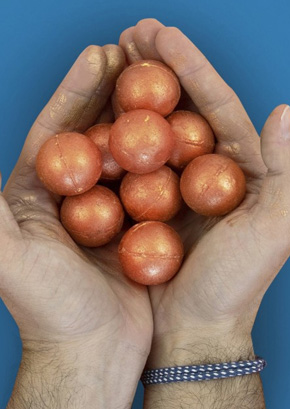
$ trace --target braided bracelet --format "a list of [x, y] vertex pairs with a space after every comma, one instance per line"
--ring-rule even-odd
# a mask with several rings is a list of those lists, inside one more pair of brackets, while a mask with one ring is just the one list
[[142, 375], [141, 380], [144, 386], [155, 384], [178, 382], [199, 381], [228, 378], [253, 374], [260, 372], [264, 369], [267, 364], [265, 360], [257, 356], [255, 360], [236, 361], [217, 364], [200, 365], [169, 367], [149, 370], [145, 370]]

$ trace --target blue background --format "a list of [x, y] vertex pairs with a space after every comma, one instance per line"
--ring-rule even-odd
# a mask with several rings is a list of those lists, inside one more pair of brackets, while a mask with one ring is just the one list
[[[228, 83], [235, 89], [259, 132], [272, 109], [278, 104], [290, 102], [290, 83], [289, 78], [290, 56], [289, 50], [290, 28], [290, 0], [244, 0], [238, 3], [231, 0], [180, 0], [176, 2], [165, 0], [110, 0], [101, 2], [97, 0], [52, 0], [48, 1], [32, 0], [0, 0], [0, 111], [1, 115], [0, 128], [1, 147], [0, 152], [0, 163], [4, 185], [16, 161], [27, 133], [35, 118], [47, 101], [81, 50], [90, 44], [116, 43], [122, 30], [135, 24], [140, 18], [155, 17], [165, 24], [176, 26], [183, 30], [204, 53]], [[290, 378], [289, 369], [290, 355], [290, 299], [289, 295], [290, 281], [290, 265], [288, 261], [264, 298], [253, 332], [256, 352], [268, 360], [268, 367], [262, 375], [268, 409], [288, 409], [290, 400]], [[11, 392], [21, 356], [21, 346], [16, 325], [3, 304], [0, 304], [0, 397], [1, 409], [5, 408]], [[142, 408], [142, 388], [139, 387], [133, 409]]]

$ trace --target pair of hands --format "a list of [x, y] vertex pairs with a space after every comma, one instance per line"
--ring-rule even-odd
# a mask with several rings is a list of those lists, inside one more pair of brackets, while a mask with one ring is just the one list
[[[34, 124], [27, 138], [18, 162], [0, 198], [0, 294], [18, 324], [23, 344], [23, 360], [16, 383], [15, 394], [24, 382], [28, 368], [39, 377], [35, 382], [52, 383], [63, 370], [66, 388], [75, 382], [79, 385], [78, 400], [88, 398], [85, 408], [95, 407], [95, 397], [105, 407], [127, 408], [131, 405], [139, 378], [146, 363], [151, 368], [177, 364], [202, 363], [213, 360], [246, 359], [253, 356], [251, 330], [263, 295], [290, 253], [289, 225], [290, 131], [290, 116], [285, 104], [277, 107], [267, 119], [260, 138], [236, 94], [222, 79], [202, 54], [178, 29], [164, 26], [154, 19], [146, 19], [121, 33], [119, 45], [91, 46], [84, 50]], [[142, 59], [161, 60], [175, 71], [183, 87], [183, 96], [178, 108], [199, 111], [209, 122], [217, 138], [216, 152], [229, 156], [241, 166], [247, 177], [247, 195], [241, 205], [227, 216], [220, 218], [207, 218], [188, 212], [172, 221], [185, 243], [186, 256], [181, 270], [171, 281], [160, 286], [147, 288], [130, 281], [122, 274], [117, 258], [117, 243], [113, 242], [103, 248], [89, 249], [77, 246], [59, 223], [58, 208], [61, 199], [45, 190], [35, 173], [35, 159], [40, 147], [49, 136], [65, 131], [84, 131], [94, 123], [112, 121], [112, 113], [108, 101], [116, 80], [126, 64], [125, 55], [129, 63]], [[51, 397], [48, 385], [47, 395]]]

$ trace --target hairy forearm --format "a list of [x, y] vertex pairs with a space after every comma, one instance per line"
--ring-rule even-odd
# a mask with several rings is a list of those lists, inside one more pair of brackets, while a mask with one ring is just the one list
[[[226, 379], [195, 382], [185, 382], [147, 386], [145, 390], [144, 409], [179, 409], [187, 409], [264, 409], [265, 407], [261, 380], [258, 374]], [[153, 349], [148, 362], [148, 368], [194, 364], [200, 364], [219, 363], [229, 361], [252, 359], [254, 358], [254, 353], [252, 343], [250, 338], [244, 340], [232, 338], [230, 343], [230, 338], [226, 340], [222, 340], [206, 338], [193, 338], [189, 341], [180, 341], [180, 334], [177, 335], [178, 340], [172, 337], [171, 342], [165, 344], [161, 343]]]
[[33, 358], [29, 355], [24, 354], [10, 401], [6, 409], [17, 409], [21, 408], [26, 409], [36, 409], [78, 408], [82, 407], [95, 408], [96, 402], [98, 397], [94, 391], [90, 386], [78, 381], [78, 369], [69, 364], [64, 364], [60, 362], [52, 356], [50, 361], [43, 361], [41, 357], [39, 362], [35, 363], [36, 357]]
[[238, 379], [207, 381], [196, 384], [183, 384], [163, 386], [153, 386], [151, 391], [147, 390], [145, 393], [144, 408], [148, 409], [152, 408], [157, 409], [194, 409], [264, 409], [265, 407], [262, 397], [262, 391], [258, 375], [251, 375], [257, 379], [238, 378]]
[[[130, 346], [115, 347], [109, 350], [105, 345], [99, 345], [94, 351], [85, 344], [83, 350], [71, 349], [59, 345], [49, 346], [42, 345], [37, 351], [24, 350], [21, 364], [11, 398], [6, 409], [78, 409], [82, 408], [91, 409], [127, 409], [131, 408], [138, 381], [147, 356], [140, 356], [139, 351], [131, 350]], [[136, 361], [141, 363], [136, 365]]]

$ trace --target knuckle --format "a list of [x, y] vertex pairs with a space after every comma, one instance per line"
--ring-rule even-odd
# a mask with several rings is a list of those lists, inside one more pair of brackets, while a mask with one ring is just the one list
[[171, 27], [166, 27], [164, 28], [175, 33], [179, 33], [182, 34], [181, 30], [177, 27], [175, 26], [169, 26]]
[[208, 62], [205, 57], [202, 57], [199, 61], [198, 63], [192, 64], [190, 66], [186, 66], [179, 71], [181, 72], [178, 72], [178, 75], [180, 79], [184, 79], [189, 78], [194, 76], [200, 71], [202, 71], [207, 67], [208, 63]]
[[119, 44], [123, 44], [127, 42], [128, 38], [129, 35], [131, 38], [131, 34], [135, 28], [134, 27], [130, 27], [126, 29], [120, 34], [119, 40]]
[[148, 22], [160, 23], [159, 22], [157, 19], [153, 18], [145, 18], [140, 20], [139, 20], [136, 26], [137, 28], [137, 26], [140, 27], [146, 25], [147, 25]]
[[115, 53], [120, 53], [121, 48], [119, 48], [121, 47], [115, 44], [106, 44], [103, 47], [102, 46], [103, 50], [112, 52], [113, 51]]
[[103, 48], [97, 45], [92, 44], [88, 46], [87, 46], [82, 53], [83, 54], [99, 53], [101, 50]]
[[[200, 108], [203, 112], [204, 113], [214, 113], [224, 107], [228, 105], [230, 105], [236, 102], [237, 100], [237, 96], [233, 89], [231, 87], [227, 86], [225, 90], [223, 86], [220, 93], [218, 92], [214, 94], [219, 96], [214, 99], [210, 100], [207, 99], [204, 103]], [[200, 69], [204, 67], [199, 68]]]
[[126, 62], [126, 58], [124, 52], [120, 46], [112, 44], [108, 44], [103, 47], [103, 48], [106, 54], [107, 60], [107, 65], [106, 69], [107, 73], [107, 76], [118, 75], [122, 72], [121, 71], [124, 67]]

